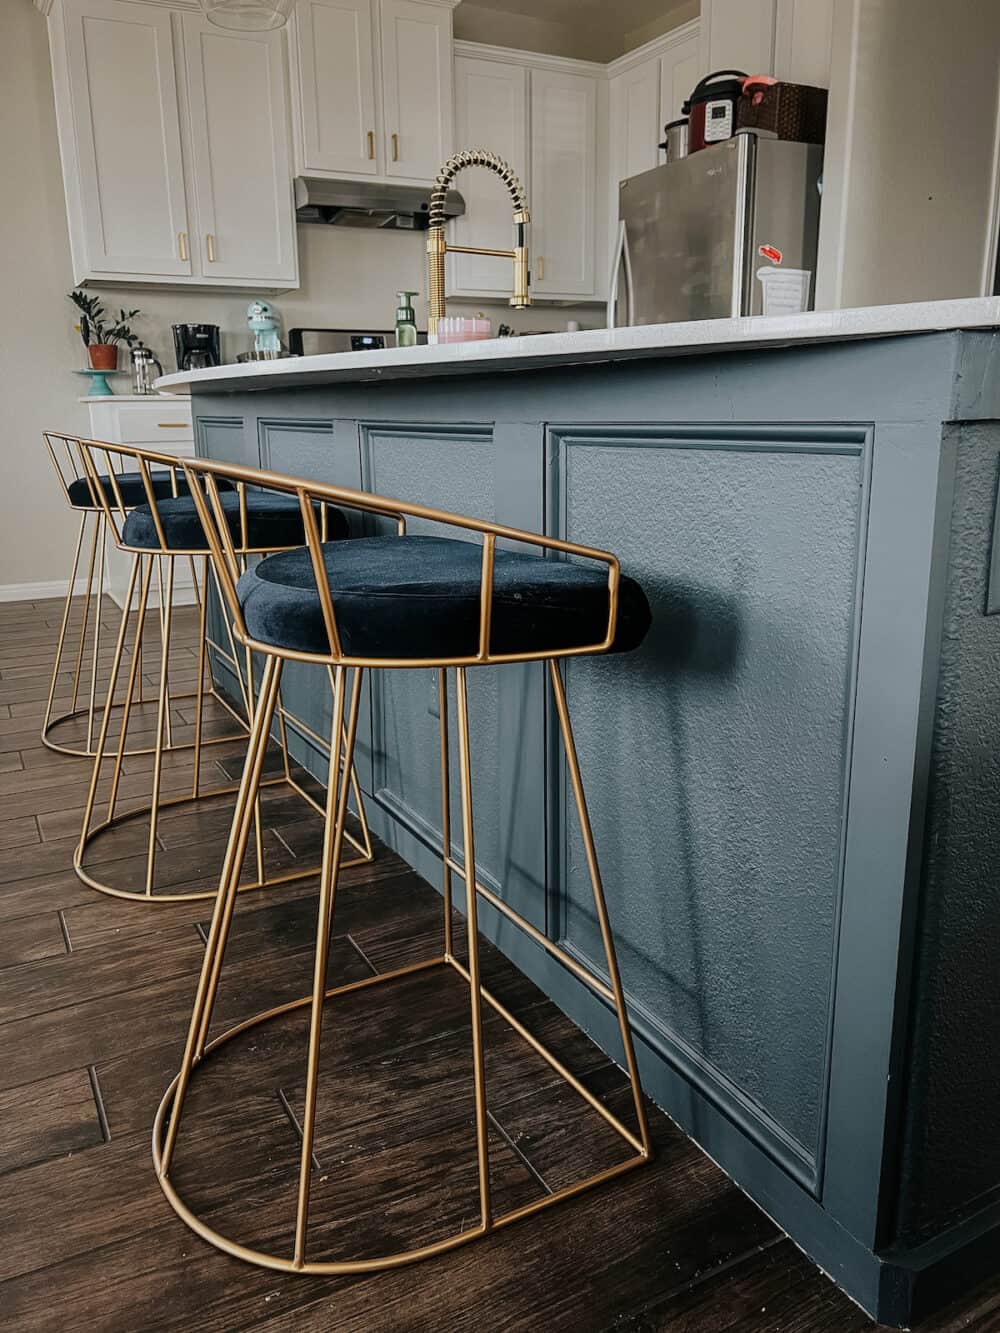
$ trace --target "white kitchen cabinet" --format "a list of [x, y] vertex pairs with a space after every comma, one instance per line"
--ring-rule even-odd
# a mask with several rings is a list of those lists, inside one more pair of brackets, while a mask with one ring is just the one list
[[127, 0], [65, 0], [50, 20], [59, 133], [67, 198], [74, 277], [77, 282], [93, 277], [131, 276], [146, 279], [183, 279], [193, 274], [189, 245], [190, 226], [182, 160], [180, 115], [170, 10]]
[[[487, 147], [511, 163], [523, 184], [528, 185], [528, 70], [520, 64], [461, 56], [455, 59], [455, 141], [463, 147]], [[450, 240], [456, 244], [509, 250], [513, 243], [510, 196], [502, 181], [492, 172], [470, 168], [455, 183], [465, 199], [466, 213], [451, 224]], [[511, 294], [512, 268], [509, 260], [488, 256], [453, 254], [448, 256], [448, 292], [453, 295], [503, 299]]]
[[383, 96], [385, 175], [394, 179], [433, 180], [442, 162], [451, 155], [453, 118], [452, 21], [451, 8], [415, 0], [380, 0], [381, 36], [381, 63]]
[[136, 282], [202, 286], [295, 286], [297, 275], [283, 34], [243, 33], [214, 28], [196, 14], [138, 0], [54, 0], [49, 23], [57, 117], [75, 281]]
[[[670, 34], [669, 44], [659, 57], [660, 77], [660, 114], [661, 128], [667, 123], [681, 117], [683, 104], [693, 90], [701, 76], [700, 59], [700, 43], [697, 21], [686, 25], [683, 33], [677, 32]], [[659, 158], [661, 162], [664, 156], [661, 151]]]
[[190, 138], [199, 230], [194, 240], [203, 276], [248, 284], [293, 285], [297, 279], [296, 236], [291, 194], [291, 158], [286, 119], [287, 89], [283, 48], [275, 33], [224, 31], [193, 12], [182, 15], [183, 45], [191, 111]]
[[703, 73], [726, 69], [742, 70], [749, 74], [773, 73], [774, 60], [777, 0], [702, 0], [700, 15], [701, 65]]
[[609, 138], [611, 158], [615, 166], [615, 182], [648, 170], [656, 166], [659, 160], [658, 144], [662, 136], [660, 59], [654, 56], [611, 76], [609, 87], [609, 107], [610, 119]]
[[530, 73], [531, 143], [531, 181], [529, 202], [532, 218], [532, 291], [541, 298], [591, 298], [596, 294], [595, 265], [597, 102], [597, 82], [593, 76], [533, 68]]
[[340, 173], [368, 175], [378, 174], [379, 121], [376, 116], [374, 21], [374, 0], [299, 0], [293, 15], [292, 39], [296, 56], [300, 166], [303, 173]]
[[421, 183], [430, 182], [453, 148], [452, 12], [459, 0], [299, 0], [291, 26], [293, 120], [298, 174]]

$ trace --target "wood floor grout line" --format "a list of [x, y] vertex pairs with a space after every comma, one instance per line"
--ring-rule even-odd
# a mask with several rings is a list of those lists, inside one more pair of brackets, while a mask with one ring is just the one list
[[492, 1111], [487, 1109], [487, 1117], [489, 1121], [532, 1176], [540, 1185], [546, 1194], [550, 1195], [554, 1192], [552, 1188], [504, 1127]]
[[371, 971], [373, 975], [379, 975], [379, 970], [354, 938], [349, 931], [345, 937], [350, 944], [355, 950], [365, 964]]
[[100, 1087], [96, 1065], [91, 1064], [87, 1066], [90, 1084], [103, 1141], [108, 1144], [111, 1140], [111, 1134], [102, 1093]]
[[65, 909], [57, 909], [57, 914], [67, 955], [73, 953], [73, 947], [70, 933], [68, 925], [65, 915]]
[[[284, 1111], [294, 1130], [301, 1146], [303, 1135], [303, 1129], [283, 1089], [279, 1087], [277, 1091], [277, 1097]], [[314, 1150], [311, 1154], [312, 1169], [316, 1171], [323, 1170]]]

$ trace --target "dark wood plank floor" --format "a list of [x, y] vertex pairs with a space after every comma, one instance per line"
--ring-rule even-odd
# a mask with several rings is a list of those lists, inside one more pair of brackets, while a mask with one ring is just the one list
[[[436, 1260], [388, 1273], [339, 1280], [295, 1277], [242, 1264], [207, 1246], [179, 1222], [155, 1184], [148, 1148], [151, 1118], [178, 1059], [211, 905], [146, 906], [103, 897], [81, 886], [69, 865], [90, 770], [85, 760], [53, 755], [37, 739], [60, 608], [55, 602], [0, 604], [0, 1321], [6, 1329], [187, 1330], [551, 1330], [555, 1331], [774, 1330], [850, 1333], [874, 1327], [661, 1113], [653, 1114], [656, 1163], [589, 1195]], [[467, 997], [459, 980], [434, 971], [345, 997], [330, 1009], [325, 1031], [311, 1222], [311, 1256], [363, 1256], [442, 1236], [477, 1216]], [[301, 1011], [238, 1038], [195, 1080], [174, 1171], [176, 1185], [212, 1225], [244, 1243], [290, 1249], [306, 1022]], [[620, 1158], [622, 1142], [494, 1016], [487, 1023], [492, 1175], [498, 1209], [517, 1206]], [[394, 855], [382, 848], [374, 865], [345, 872], [338, 900], [330, 974], [347, 980], [387, 970], [439, 950], [441, 898]], [[316, 899], [314, 879], [240, 898], [216, 1022], [224, 1025], [309, 990]], [[489, 984], [608, 1104], [628, 1114], [623, 1075], [493, 949], [484, 950]], [[221, 803], [169, 813], [160, 829], [160, 884], [214, 881], [229, 815]], [[269, 865], [309, 866], [318, 852], [318, 822], [276, 788], [265, 803]], [[103, 875], [124, 887], [142, 871], [144, 829], [139, 820], [93, 850]], [[929, 1332], [1000, 1329], [999, 1284], [923, 1327]], [[149, 788], [148, 756], [127, 760], [122, 794], [137, 805]], [[175, 689], [193, 681], [193, 622], [182, 615]], [[221, 745], [209, 750], [205, 772], [221, 780], [238, 769], [238, 747]], [[190, 780], [190, 758], [170, 758], [164, 784], [176, 792]], [[180, 700], [173, 716], [179, 738], [193, 719]], [[102, 614], [113, 631], [116, 615], [110, 602]]]

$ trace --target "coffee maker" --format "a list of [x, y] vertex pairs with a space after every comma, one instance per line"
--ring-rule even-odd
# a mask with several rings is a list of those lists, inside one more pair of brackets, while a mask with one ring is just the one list
[[178, 371], [185, 371], [220, 365], [220, 335], [218, 325], [189, 323], [172, 325], [172, 330]]

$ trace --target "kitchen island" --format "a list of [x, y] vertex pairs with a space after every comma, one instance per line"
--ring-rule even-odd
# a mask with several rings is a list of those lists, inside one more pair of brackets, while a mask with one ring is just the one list
[[[864, 1307], [885, 1322], [906, 1323], [995, 1268], [1000, 1214], [1000, 967], [1000, 552], [994, 546], [1000, 454], [1000, 300], [974, 300], [321, 356], [165, 376], [160, 388], [190, 395], [200, 453], [413, 500], [611, 550], [648, 591], [654, 627], [637, 654], [568, 662], [567, 688], [647, 1091]], [[582, 855], [551, 730], [539, 665], [470, 671], [479, 870], [484, 882], [579, 957], [601, 956]], [[359, 740], [359, 768], [374, 829], [434, 883], [439, 882], [437, 696], [431, 671], [374, 672]], [[613, 1055], [614, 1017], [562, 967], [483, 904], [483, 929]], [[328, 696], [301, 664], [285, 674], [285, 702], [322, 733]], [[295, 738], [299, 758], [322, 772], [304, 734]]]

